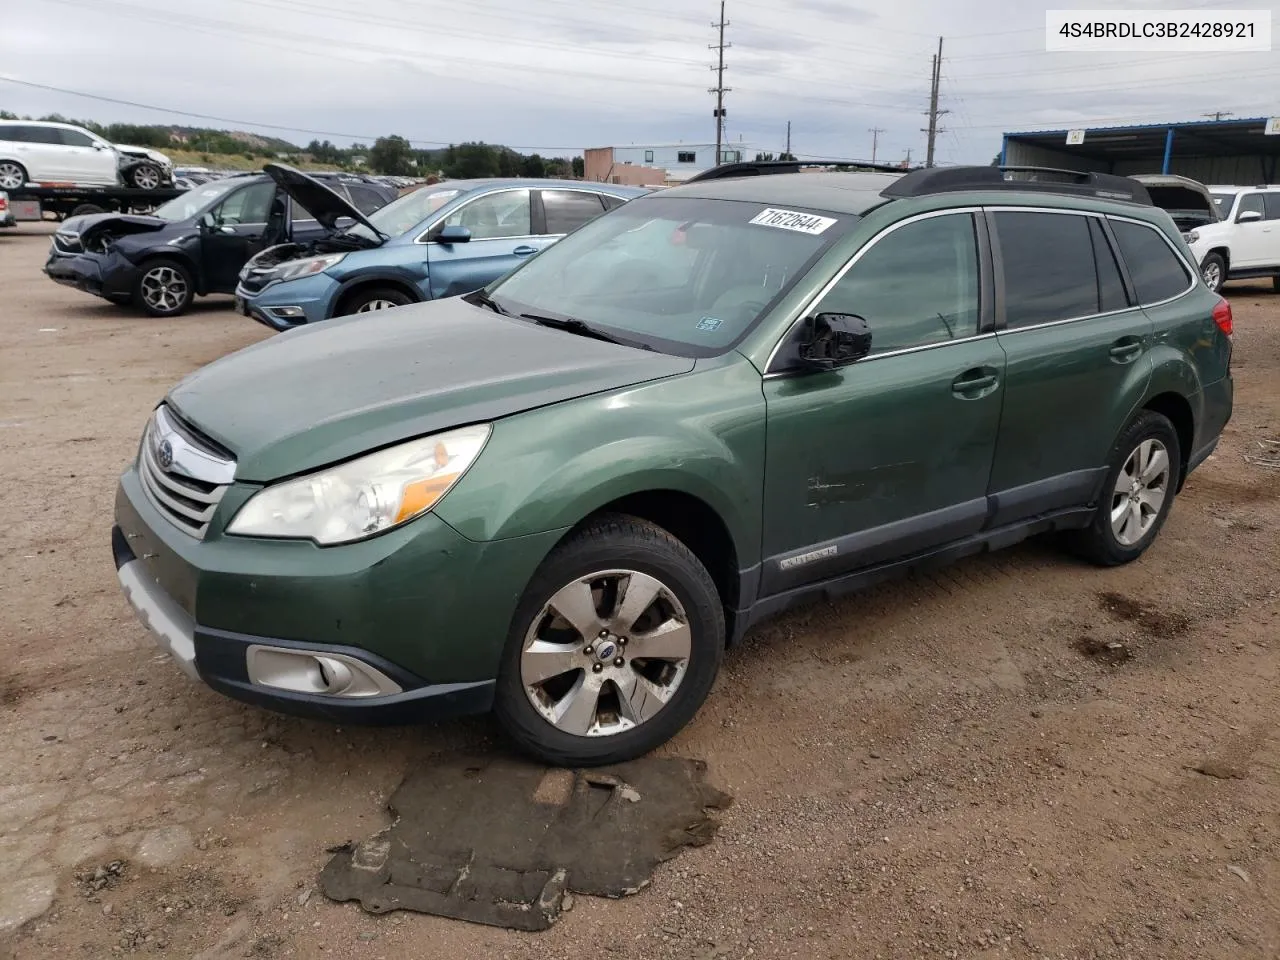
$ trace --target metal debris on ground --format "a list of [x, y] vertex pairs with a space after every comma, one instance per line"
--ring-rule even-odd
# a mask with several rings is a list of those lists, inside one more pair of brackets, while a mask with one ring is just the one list
[[1246, 461], [1255, 465], [1276, 468], [1280, 468], [1280, 440], [1260, 440], [1253, 443], [1254, 452], [1244, 454]]
[[648, 883], [657, 864], [676, 856], [683, 847], [709, 844], [718, 827], [710, 812], [728, 807], [731, 797], [706, 783], [706, 763], [685, 759], [648, 758], [597, 770], [555, 770], [513, 759], [462, 758], [429, 764], [409, 775], [389, 800], [394, 825], [367, 840], [338, 847], [320, 875], [320, 890], [335, 901], [357, 900], [375, 915], [402, 909], [527, 931], [546, 930], [572, 902], [569, 892], [615, 898], [636, 893]]

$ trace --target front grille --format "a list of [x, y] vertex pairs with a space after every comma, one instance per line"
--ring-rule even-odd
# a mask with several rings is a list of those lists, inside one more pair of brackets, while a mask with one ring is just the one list
[[243, 271], [239, 279], [240, 290], [249, 295], [257, 294], [267, 286], [267, 278], [273, 269], [247, 269]]
[[[138, 471], [144, 491], [152, 504], [181, 530], [196, 538], [203, 538], [215, 511], [234, 473], [235, 463], [225, 458], [223, 452], [204, 442], [163, 407], [157, 409], [144, 436], [139, 457]], [[169, 468], [161, 467], [161, 448], [167, 444]]]

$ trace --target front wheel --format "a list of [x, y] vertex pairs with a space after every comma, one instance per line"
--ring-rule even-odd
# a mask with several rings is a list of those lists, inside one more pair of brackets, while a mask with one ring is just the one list
[[1215, 252], [1211, 252], [1205, 258], [1201, 265], [1202, 276], [1209, 289], [1216, 293], [1220, 292], [1227, 278], [1227, 270], [1226, 263], [1222, 256]]
[[1145, 409], [1124, 432], [1113, 447], [1110, 469], [1091, 525], [1077, 534], [1076, 547], [1084, 557], [1101, 566], [1113, 566], [1128, 563], [1140, 557], [1156, 538], [1170, 510], [1180, 478], [1181, 456], [1178, 434], [1170, 421], [1161, 414]]
[[358, 290], [345, 299], [336, 315], [343, 316], [395, 308], [412, 303], [413, 299], [401, 290], [391, 287], [371, 287]]
[[194, 284], [190, 273], [185, 266], [175, 260], [155, 260], [145, 263], [135, 284], [133, 302], [150, 316], [161, 317], [179, 316], [188, 309], [194, 297]]
[[144, 190], [153, 190], [159, 188], [162, 182], [162, 173], [158, 166], [148, 163], [143, 163], [132, 167], [126, 175], [130, 185], [136, 188]]
[[726, 639], [722, 603], [710, 574], [687, 546], [660, 527], [634, 517], [614, 514], [594, 522], [555, 549], [540, 566], [524, 592], [510, 630], [497, 683], [494, 710], [507, 733], [523, 750], [552, 765], [583, 766], [617, 763], [638, 757], [671, 738], [688, 723], [708, 695], [721, 663]]

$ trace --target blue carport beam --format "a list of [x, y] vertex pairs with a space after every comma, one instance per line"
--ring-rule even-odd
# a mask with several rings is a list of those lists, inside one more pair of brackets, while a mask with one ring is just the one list
[[1171, 161], [1175, 134], [1175, 129], [1171, 127], [1167, 129], [1162, 168], [1162, 174], [1170, 174]]

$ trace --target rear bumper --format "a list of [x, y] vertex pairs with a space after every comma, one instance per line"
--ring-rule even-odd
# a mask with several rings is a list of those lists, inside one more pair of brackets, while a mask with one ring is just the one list
[[138, 268], [117, 254], [102, 254], [83, 253], [76, 255], [65, 255], [51, 254], [44, 267], [44, 273], [56, 282], [73, 287], [89, 294], [120, 302], [130, 301], [138, 275]]
[[0, 228], [16, 227], [17, 221], [15, 215], [10, 211], [7, 210], [0, 214]]

